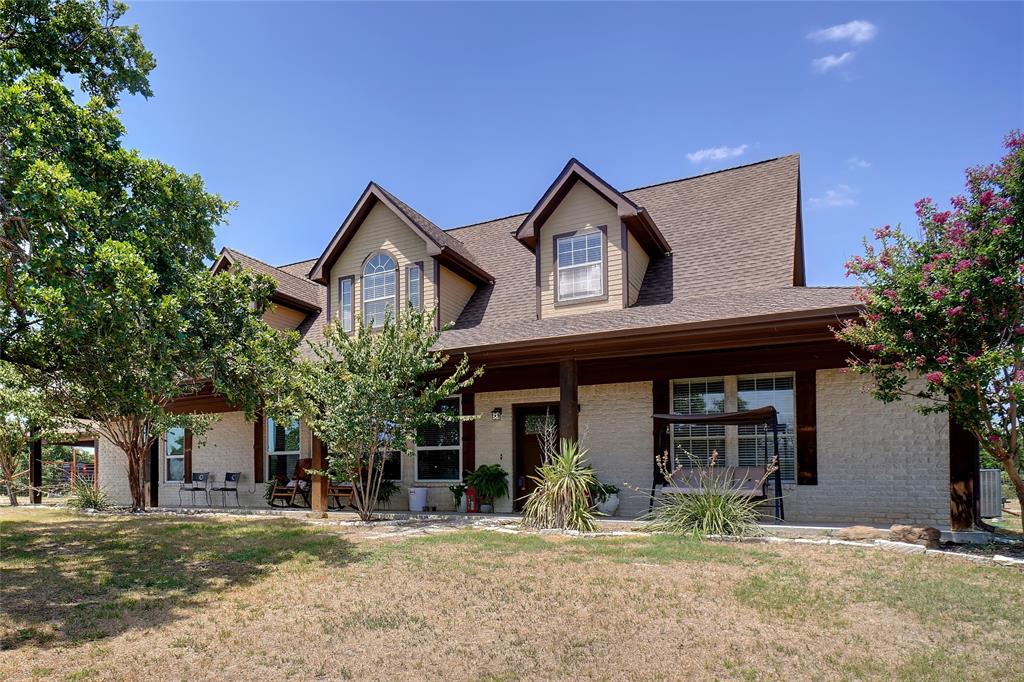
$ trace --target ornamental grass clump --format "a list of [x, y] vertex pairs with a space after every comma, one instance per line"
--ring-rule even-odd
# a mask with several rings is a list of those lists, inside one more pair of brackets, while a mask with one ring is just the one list
[[86, 480], [78, 480], [72, 488], [71, 493], [66, 503], [69, 507], [77, 509], [101, 511], [107, 509], [109, 506], [108, 496], [105, 490]]
[[[718, 456], [718, 452], [713, 452], [709, 462], [705, 465], [693, 460], [693, 468], [696, 472], [699, 485], [686, 493], [666, 492], [654, 499], [652, 510], [641, 518], [649, 531], [691, 536], [702, 539], [710, 535], [733, 537], [747, 537], [761, 534], [760, 514], [757, 508], [762, 501], [755, 499], [744, 493], [734, 481], [728, 468], [715, 466]], [[669, 472], [665, 457], [659, 459], [659, 467], [665, 480], [670, 480], [682, 467]], [[774, 463], [759, 482], [761, 486], [774, 471]]]
[[544, 462], [537, 470], [537, 476], [530, 477], [538, 484], [525, 501], [523, 512], [523, 524], [535, 528], [570, 530], [582, 532], [594, 531], [596, 525], [589, 490], [598, 483], [585, 458], [586, 452], [573, 440], [561, 439], [558, 448], [545, 452]]

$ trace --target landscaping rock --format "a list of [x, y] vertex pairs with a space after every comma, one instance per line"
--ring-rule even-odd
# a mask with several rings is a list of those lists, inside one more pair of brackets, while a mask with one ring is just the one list
[[912, 554], [923, 553], [927, 551], [925, 547], [921, 545], [913, 543], [908, 543], [899, 541], [881, 540], [875, 540], [875, 546], [882, 549], [907, 554]]
[[902, 542], [921, 545], [927, 548], [932, 549], [939, 547], [939, 541], [942, 533], [936, 528], [924, 526], [917, 526], [894, 524], [889, 531], [890, 539], [897, 542]]
[[865, 526], [851, 526], [839, 530], [835, 535], [836, 539], [850, 541], [857, 541], [881, 539], [889, 539], [889, 532], [888, 530]]

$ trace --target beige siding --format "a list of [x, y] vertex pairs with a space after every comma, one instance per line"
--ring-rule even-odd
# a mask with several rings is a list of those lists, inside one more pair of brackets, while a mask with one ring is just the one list
[[456, 321], [475, 291], [475, 285], [456, 274], [447, 268], [442, 266], [440, 270], [440, 297], [439, 306], [440, 324], [445, 324]]
[[434, 300], [434, 275], [431, 258], [427, 253], [425, 242], [385, 205], [377, 203], [360, 226], [333, 267], [331, 273], [331, 316], [336, 320], [339, 314], [337, 287], [338, 277], [354, 276], [354, 312], [361, 315], [361, 295], [360, 282], [363, 264], [369, 255], [380, 250], [388, 251], [397, 261], [399, 269], [400, 290], [397, 297], [401, 306], [406, 302], [406, 266], [415, 262], [422, 262], [424, 273], [423, 298], [425, 306]]
[[640, 291], [649, 261], [649, 256], [632, 234], [628, 233], [628, 278], [629, 292], [628, 301], [629, 305], [635, 304]]
[[280, 330], [293, 330], [299, 327], [306, 317], [306, 313], [300, 311], [283, 305], [273, 305], [264, 313], [263, 318], [270, 326]]
[[[540, 288], [541, 314], [543, 318], [584, 313], [600, 310], [618, 309], [622, 308], [623, 278], [622, 256], [623, 250], [620, 220], [614, 207], [586, 185], [578, 181], [542, 226], [537, 245], [538, 256], [540, 260], [541, 284]], [[607, 300], [555, 307], [555, 282], [552, 237], [563, 233], [603, 226], [607, 227]]]

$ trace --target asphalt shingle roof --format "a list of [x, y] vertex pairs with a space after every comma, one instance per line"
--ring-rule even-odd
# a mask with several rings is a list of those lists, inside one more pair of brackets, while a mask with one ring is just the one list
[[[794, 155], [623, 192], [630, 200], [646, 209], [672, 247], [672, 256], [651, 260], [636, 304], [630, 308], [536, 320], [534, 254], [515, 239], [514, 234], [526, 213], [444, 231], [388, 192], [387, 196], [419, 226], [437, 240], [487, 271], [496, 281], [479, 287], [452, 328], [442, 334], [440, 344], [447, 348], [469, 349], [491, 345], [678, 325], [701, 324], [784, 313], [845, 311], [855, 304], [851, 288], [793, 286], [795, 261], [802, 257], [797, 244], [799, 158]], [[248, 266], [272, 274], [291, 296], [301, 293], [303, 300], [317, 300], [323, 312], [309, 317], [299, 330], [306, 340], [321, 340], [326, 317], [326, 288], [306, 278], [316, 258], [275, 268], [232, 250]]]

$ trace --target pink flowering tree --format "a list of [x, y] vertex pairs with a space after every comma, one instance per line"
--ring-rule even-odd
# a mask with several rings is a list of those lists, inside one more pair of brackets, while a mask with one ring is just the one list
[[[966, 193], [952, 198], [950, 210], [940, 210], [930, 198], [916, 203], [920, 229], [916, 236], [888, 226], [875, 230], [876, 246], [865, 240], [865, 253], [847, 263], [848, 274], [860, 279], [857, 295], [864, 307], [860, 316], [836, 331], [837, 337], [866, 352], [850, 362], [853, 371], [870, 375], [875, 381], [873, 396], [888, 403], [910, 395], [924, 399], [920, 408], [924, 413], [946, 411], [978, 438], [983, 450], [1005, 470], [1023, 506], [1022, 455], [1024, 448], [1024, 233], [1024, 133], [1016, 130], [1005, 138], [1006, 154], [997, 164], [967, 170]], [[923, 376], [927, 381], [923, 390], [912, 390], [911, 378]]]

